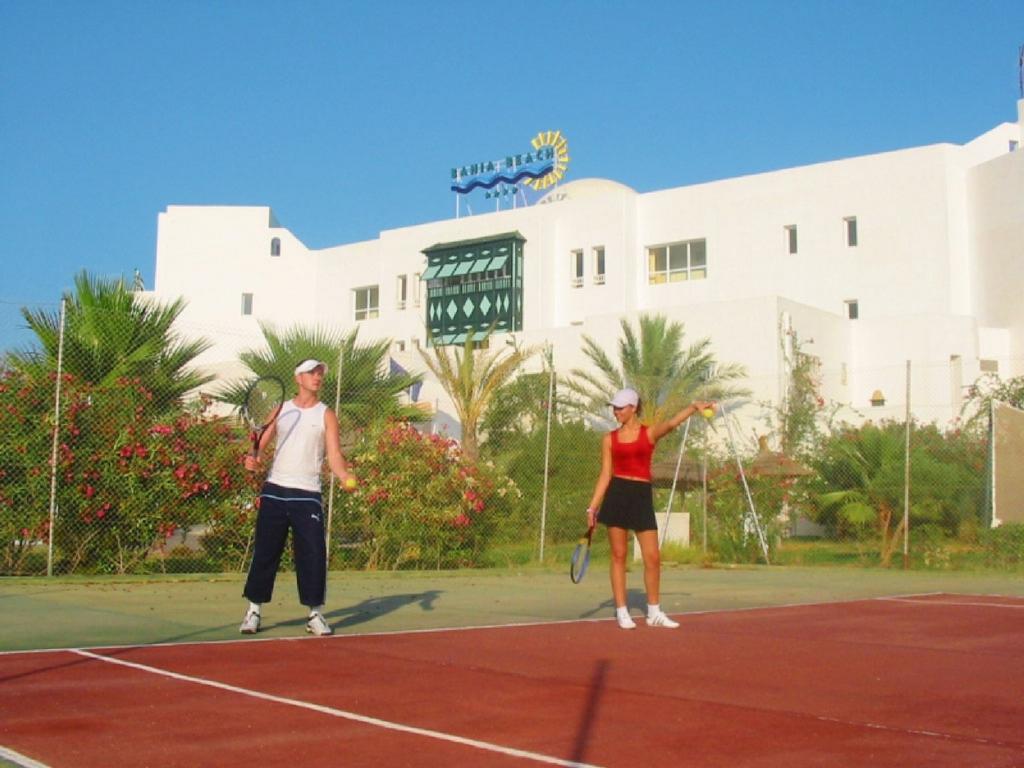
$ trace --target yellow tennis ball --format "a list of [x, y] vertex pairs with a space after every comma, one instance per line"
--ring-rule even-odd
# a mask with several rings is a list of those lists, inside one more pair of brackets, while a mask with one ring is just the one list
[[348, 477], [344, 482], [344, 487], [350, 490], [356, 488], [358, 483], [356, 479], [352, 477]]
[[705, 408], [702, 412], [703, 418], [710, 419], [714, 417], [715, 413], [714, 409], [710, 408]]

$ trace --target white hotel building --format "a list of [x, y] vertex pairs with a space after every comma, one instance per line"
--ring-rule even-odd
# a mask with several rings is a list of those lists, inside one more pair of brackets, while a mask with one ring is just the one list
[[[297, 324], [360, 329], [360, 339], [392, 338], [395, 358], [406, 368], [424, 370], [413, 347], [424, 342], [429, 322], [452, 342], [460, 338], [450, 320], [483, 328], [497, 316], [522, 344], [551, 343], [559, 372], [587, 364], [580, 351], [582, 333], [604, 341], [614, 356], [622, 319], [657, 312], [684, 324], [688, 341], [708, 337], [718, 360], [745, 365], [756, 400], [780, 401], [787, 376], [786, 333], [791, 328], [821, 362], [824, 396], [866, 417], [900, 416], [906, 404], [906, 361], [912, 361], [911, 405], [921, 419], [945, 423], [957, 413], [964, 388], [985, 370], [1007, 377], [1024, 373], [1024, 148], [1024, 105], [1018, 103], [1018, 123], [1003, 123], [964, 145], [938, 144], [645, 193], [610, 180], [586, 179], [560, 185], [539, 204], [382, 231], [377, 239], [312, 250], [277, 222], [269, 207], [171, 206], [159, 216], [154, 296], [188, 300], [181, 328], [215, 342], [200, 361], [221, 376], [243, 373], [234, 359], [239, 350], [260, 345], [257, 321], [268, 321], [281, 330]], [[423, 396], [448, 411], [439, 387], [428, 380]], [[886, 403], [870, 403], [880, 393]]]

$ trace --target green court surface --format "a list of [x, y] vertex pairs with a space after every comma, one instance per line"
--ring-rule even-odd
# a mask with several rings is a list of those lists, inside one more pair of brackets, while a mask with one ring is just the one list
[[[239, 639], [238, 626], [247, 603], [240, 597], [244, 578], [241, 574], [195, 576], [40, 578], [7, 578], [0, 580], [0, 650], [11, 650], [208, 641]], [[338, 572], [330, 574], [325, 617], [337, 633], [356, 634], [438, 628], [608, 618], [612, 615], [606, 564], [596, 563], [581, 584], [572, 585], [566, 572], [542, 569], [424, 572]], [[830, 602], [904, 594], [936, 593], [1024, 595], [1024, 576], [987, 573], [931, 572], [874, 569], [773, 567], [698, 568], [666, 567], [662, 579], [662, 605], [668, 613], [746, 609], [760, 606]], [[262, 637], [304, 636], [305, 612], [297, 602], [293, 573], [280, 573], [273, 602], [264, 606]], [[629, 601], [635, 614], [644, 608], [641, 570], [634, 566], [629, 575]]]

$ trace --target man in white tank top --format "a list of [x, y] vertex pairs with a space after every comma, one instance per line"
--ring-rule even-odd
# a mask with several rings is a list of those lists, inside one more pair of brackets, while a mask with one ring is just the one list
[[260, 451], [276, 439], [275, 454], [270, 471], [261, 491], [256, 526], [254, 552], [243, 595], [251, 602], [239, 630], [244, 634], [255, 634], [260, 628], [261, 605], [271, 599], [277, 571], [290, 529], [300, 602], [310, 610], [306, 631], [316, 635], [328, 635], [333, 632], [321, 613], [325, 599], [327, 569], [324, 513], [321, 495], [321, 477], [325, 456], [329, 467], [345, 488], [353, 486], [355, 482], [340, 448], [339, 425], [336, 414], [318, 399], [327, 368], [325, 363], [311, 358], [298, 363], [294, 371], [298, 392], [295, 398], [284, 403], [273, 422], [263, 435], [257, 453], [246, 457], [245, 467], [252, 472], [260, 468]]

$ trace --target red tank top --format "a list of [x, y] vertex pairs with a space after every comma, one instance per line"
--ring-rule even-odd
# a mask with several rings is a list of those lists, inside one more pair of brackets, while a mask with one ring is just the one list
[[640, 479], [650, 481], [652, 477], [651, 472], [651, 458], [655, 448], [648, 438], [646, 426], [641, 426], [637, 438], [630, 442], [620, 442], [618, 434], [619, 430], [611, 431], [612, 475]]

